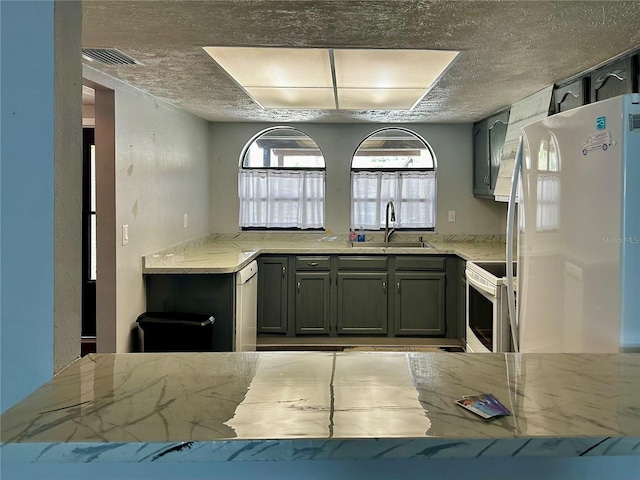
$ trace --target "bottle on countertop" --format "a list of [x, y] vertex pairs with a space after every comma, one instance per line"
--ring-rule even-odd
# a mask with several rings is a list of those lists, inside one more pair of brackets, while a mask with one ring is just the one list
[[352, 230], [354, 229], [350, 229], [349, 236], [349, 241], [351, 242], [355, 242], [357, 239], [357, 235], [355, 231]]
[[360, 242], [365, 242], [365, 235], [363, 227], [361, 226], [357, 236], [357, 241]]

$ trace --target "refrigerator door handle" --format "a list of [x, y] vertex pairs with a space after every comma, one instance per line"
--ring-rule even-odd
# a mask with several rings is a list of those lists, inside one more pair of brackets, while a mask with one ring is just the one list
[[516, 316], [513, 270], [511, 267], [513, 259], [514, 225], [516, 202], [516, 196], [518, 183], [522, 166], [523, 150], [523, 137], [520, 136], [517, 149], [513, 174], [511, 184], [507, 215], [506, 250], [507, 296], [513, 347], [515, 352], [519, 352], [519, 337], [518, 324]]

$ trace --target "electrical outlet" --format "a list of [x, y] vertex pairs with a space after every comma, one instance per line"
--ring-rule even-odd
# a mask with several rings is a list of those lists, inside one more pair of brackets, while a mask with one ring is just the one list
[[129, 236], [128, 225], [122, 225], [122, 245], [124, 246], [128, 244], [129, 240]]
[[448, 211], [448, 222], [455, 222], [456, 220], [456, 212], [454, 211]]
[[185, 229], [188, 228], [188, 214], [185, 213], [183, 216], [183, 226]]

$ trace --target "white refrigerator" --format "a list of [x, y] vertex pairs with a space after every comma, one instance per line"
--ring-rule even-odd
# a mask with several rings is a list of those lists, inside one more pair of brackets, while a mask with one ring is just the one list
[[512, 192], [512, 198], [518, 192], [517, 208], [512, 201], [509, 212], [518, 212], [516, 223], [507, 230], [510, 235], [517, 234], [517, 260], [518, 264], [516, 312], [517, 338], [520, 352], [609, 352], [640, 351], [640, 94], [629, 94], [585, 106], [551, 116], [522, 128], [523, 135], [520, 182]]

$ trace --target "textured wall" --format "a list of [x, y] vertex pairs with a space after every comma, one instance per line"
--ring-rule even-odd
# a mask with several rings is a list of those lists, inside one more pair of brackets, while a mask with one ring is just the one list
[[[85, 66], [83, 71], [84, 77], [115, 91], [115, 224], [111, 233], [116, 238], [115, 247], [116, 269], [115, 274], [116, 314], [115, 348], [118, 353], [131, 350], [132, 332], [136, 327], [135, 320], [145, 309], [145, 300], [141, 256], [153, 251], [209, 232], [209, 131], [207, 122]], [[129, 244], [123, 247], [121, 239], [121, 225], [129, 225]], [[185, 213], [189, 215], [188, 228], [183, 228], [183, 217]], [[97, 216], [100, 223], [100, 204], [97, 204]]]
[[54, 220], [54, 373], [79, 357], [80, 351], [82, 291], [82, 177], [81, 79], [81, 3], [77, 1], [59, 1], [54, 3], [55, 31], [55, 144], [54, 161], [55, 167]]
[[[423, 124], [403, 125], [424, 137], [433, 148], [438, 162], [437, 180], [438, 184], [436, 233], [503, 233], [505, 225], [506, 206], [489, 200], [474, 199], [472, 192], [473, 154], [470, 124], [451, 124], [445, 125]], [[348, 233], [350, 213], [350, 166], [352, 156], [360, 142], [372, 132], [384, 126], [380, 124], [292, 124], [316, 140], [325, 157], [327, 168], [325, 222], [326, 229], [337, 233]], [[237, 189], [239, 157], [242, 149], [251, 137], [270, 125], [255, 123], [212, 123], [211, 128], [211, 220], [213, 230], [217, 232], [238, 232], [238, 215], [239, 203]], [[447, 221], [448, 210], [455, 210], [457, 218], [455, 224]]]
[[116, 180], [115, 171], [116, 167], [115, 118], [115, 94], [113, 90], [93, 85], [95, 89], [95, 139], [97, 228], [96, 237], [96, 256], [98, 277], [96, 283], [96, 319], [97, 353], [115, 352], [116, 346], [116, 252], [117, 248], [116, 225]]

